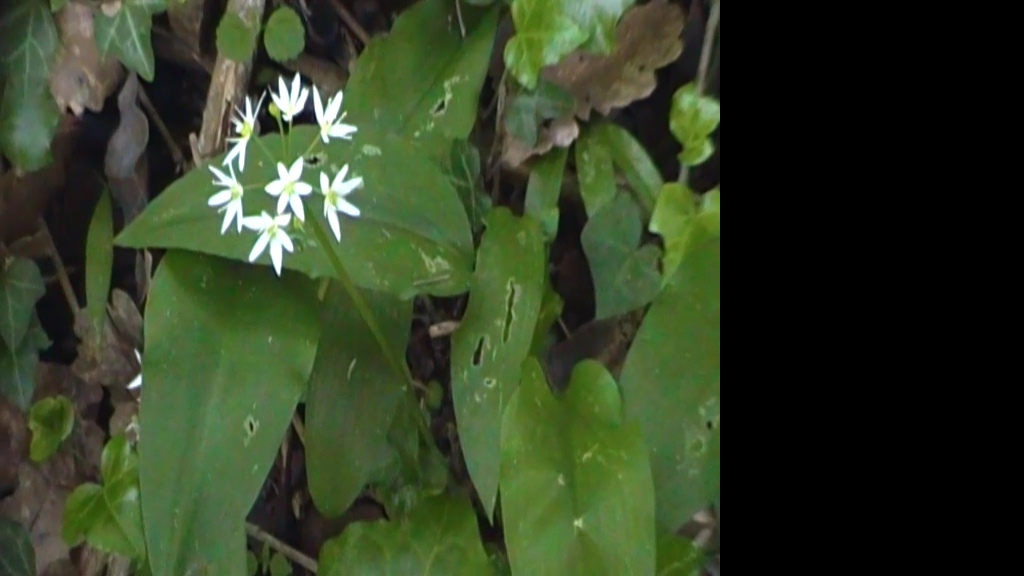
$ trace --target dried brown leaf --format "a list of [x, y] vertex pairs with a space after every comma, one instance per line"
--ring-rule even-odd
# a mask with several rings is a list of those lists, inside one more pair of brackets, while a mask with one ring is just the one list
[[72, 366], [73, 372], [87, 384], [109, 387], [113, 390], [123, 390], [139, 373], [140, 368], [135, 352], [141, 339], [141, 317], [133, 301], [123, 291], [115, 290], [112, 296], [112, 303], [109, 307], [102, 335], [98, 333], [89, 315], [83, 311], [75, 320], [75, 333], [79, 337], [78, 356]]
[[61, 47], [50, 78], [51, 92], [61, 110], [68, 108], [78, 117], [87, 109], [94, 112], [100, 112], [106, 98], [114, 92], [124, 76], [124, 68], [114, 56], [101, 57], [94, 38], [93, 12], [89, 5], [69, 1], [56, 15], [55, 19], [61, 43]]
[[530, 148], [506, 132], [504, 136], [504, 142], [502, 150], [502, 162], [505, 167], [511, 169], [516, 169], [532, 157], [543, 155], [555, 147], [568, 148], [578, 137], [580, 132], [579, 125], [573, 117], [553, 120], [549, 125], [540, 128], [537, 144]]
[[126, 225], [142, 212], [148, 202], [147, 186], [148, 174], [148, 167], [144, 153], [149, 141], [149, 124], [147, 118], [140, 108], [138, 102], [140, 87], [136, 73], [130, 73], [117, 97], [120, 121], [108, 144], [104, 167], [113, 197], [124, 212]]
[[585, 120], [589, 119], [592, 109], [606, 115], [613, 110], [650, 96], [657, 84], [655, 71], [677, 59], [684, 49], [681, 34], [686, 20], [681, 7], [666, 0], [654, 0], [648, 4], [635, 6], [625, 12], [616, 29], [615, 49], [609, 56], [577, 51], [565, 57], [559, 64], [543, 68], [541, 77], [564, 88], [576, 98], [576, 115]]

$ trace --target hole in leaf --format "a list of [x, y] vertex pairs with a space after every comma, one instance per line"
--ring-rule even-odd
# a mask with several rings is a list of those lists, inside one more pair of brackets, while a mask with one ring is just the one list
[[314, 168], [322, 165], [326, 161], [326, 157], [324, 153], [316, 153], [308, 156], [304, 157], [304, 162], [306, 166]]
[[510, 337], [512, 321], [514, 320], [514, 308], [518, 294], [517, 286], [510, 279], [507, 285], [507, 292], [506, 311], [503, 329], [503, 342], [507, 343]]
[[431, 114], [436, 117], [442, 115], [446, 110], [448, 102], [448, 98], [443, 98], [434, 105], [431, 110]]
[[483, 349], [486, 341], [486, 336], [480, 338], [475, 349], [473, 356], [472, 363], [474, 367], [478, 367], [481, 365]]

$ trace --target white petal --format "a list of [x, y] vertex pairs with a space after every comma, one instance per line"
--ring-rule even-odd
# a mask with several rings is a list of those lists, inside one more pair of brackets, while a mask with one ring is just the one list
[[345, 196], [349, 194], [357, 188], [363, 183], [362, 177], [358, 177], [340, 184], [340, 186], [335, 186], [333, 189], [341, 196]]
[[270, 220], [277, 224], [279, 228], [285, 228], [290, 224], [291, 220], [291, 214], [281, 214]]
[[217, 178], [217, 182], [214, 184], [223, 185], [230, 185], [232, 182], [232, 178], [212, 165], [210, 165], [209, 168], [215, 175]]
[[338, 217], [336, 212], [332, 210], [332, 211], [327, 212], [327, 218], [333, 233], [336, 239], [340, 242], [340, 226]]
[[309, 88], [303, 88], [295, 102], [295, 114], [299, 114], [303, 109], [308, 98], [309, 94]]
[[275, 240], [271, 243], [270, 248], [271, 257], [275, 270], [280, 277], [281, 273], [283, 257], [281, 244], [276, 237]]
[[257, 231], [261, 231], [266, 228], [263, 224], [262, 216], [250, 216], [242, 218], [242, 225], [246, 228], [250, 230]]
[[[303, 160], [301, 157], [296, 159], [288, 171], [287, 176], [290, 182], [296, 182], [300, 180], [302, 174], [303, 166]], [[282, 175], [282, 179], [286, 176]]]
[[209, 198], [208, 205], [212, 207], [215, 206], [220, 206], [227, 203], [231, 201], [232, 197], [232, 191], [229, 189], [218, 192]]
[[289, 179], [289, 172], [288, 168], [282, 162], [277, 162], [278, 179], [284, 182], [288, 182], [292, 180]]
[[291, 195], [289, 203], [298, 220], [305, 221], [304, 207], [301, 198], [297, 195]]
[[237, 232], [240, 233], [242, 232], [242, 227], [243, 209], [242, 202], [239, 200], [229, 206], [228, 210], [229, 214], [234, 216], [234, 217], [237, 222]]
[[283, 230], [279, 230], [277, 238], [280, 244], [284, 249], [290, 253], [294, 251], [294, 247], [291, 239]]
[[265, 186], [265, 191], [269, 194], [276, 197], [281, 195], [284, 188], [285, 188], [286, 184], [283, 180], [276, 180], [269, 183]]
[[304, 181], [299, 181], [294, 183], [293, 188], [295, 194], [300, 196], [304, 196], [309, 195], [312, 191], [312, 186]]
[[354, 126], [339, 123], [332, 126], [329, 132], [329, 136], [336, 138], [349, 139], [353, 133], [357, 132], [357, 128]]
[[326, 196], [330, 190], [330, 182], [329, 177], [325, 173], [321, 171], [319, 176], [320, 182], [321, 192]]
[[270, 240], [269, 235], [261, 233], [249, 256], [249, 263], [254, 262], [262, 253], [266, 248]]
[[289, 195], [281, 194], [278, 199], [278, 201], [276, 209], [278, 214], [282, 214], [289, 202]]
[[336, 210], [340, 211], [350, 216], [355, 217], [360, 217], [360, 210], [355, 206], [346, 200], [339, 198], [337, 202]]
[[321, 97], [318, 89], [314, 86], [313, 94], [314, 100], [314, 109], [316, 117], [318, 124], [323, 125], [325, 120], [324, 107], [323, 108]]
[[140, 370], [140, 373], [128, 384], [127, 388], [131, 390], [137, 389], [141, 387], [142, 383], [142, 374]]
[[326, 115], [332, 123], [337, 119], [342, 103], [343, 94], [342, 91], [338, 91], [336, 95], [329, 100], [327, 108]]
[[226, 212], [225, 217], [222, 223], [221, 232], [220, 230], [221, 235], [224, 235], [231, 222], [232, 218], [232, 210], [230, 206], [229, 206]]

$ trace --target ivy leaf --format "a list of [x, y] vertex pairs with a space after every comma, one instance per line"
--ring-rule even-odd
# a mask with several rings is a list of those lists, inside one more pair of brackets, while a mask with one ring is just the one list
[[517, 95], [507, 106], [505, 119], [506, 129], [518, 140], [525, 145], [532, 148], [536, 145], [538, 136], [538, 127], [541, 122], [550, 119], [558, 118], [572, 114], [574, 110], [574, 101], [572, 96], [557, 85], [544, 81], [540, 81], [535, 91], [525, 91]]
[[596, 320], [607, 318], [634, 310], [649, 303], [657, 296], [662, 284], [662, 279], [657, 267], [661, 255], [658, 247], [650, 243], [639, 248], [642, 232], [641, 214], [634, 201], [627, 194], [619, 194], [590, 218], [583, 230], [581, 240], [590, 267], [596, 294]]
[[623, 421], [622, 401], [616, 382], [602, 365], [587, 359], [576, 366], [567, 392], [559, 398], [552, 394], [540, 364], [532, 356], [524, 363], [522, 383], [510, 402], [503, 419], [501, 447], [502, 459], [501, 491], [503, 524], [513, 574], [654, 574], [655, 565], [654, 493], [647, 451], [637, 424]]
[[[667, 282], [671, 279], [687, 251], [691, 239], [702, 239], [704, 231], [720, 236], [720, 190], [716, 188], [705, 195], [702, 205], [698, 208], [696, 195], [685, 185], [678, 183], [669, 183], [664, 185], [657, 201], [649, 226], [649, 231], [661, 235], [665, 246], [665, 254], [663, 260], [664, 281]], [[695, 230], [694, 226], [700, 226], [702, 230]]]
[[270, 58], [278, 62], [288, 61], [298, 56], [305, 47], [305, 29], [297, 13], [290, 7], [285, 5], [276, 9], [268, 20], [264, 32], [264, 43]]
[[45, 288], [39, 268], [33, 261], [17, 257], [0, 274], [0, 341], [12, 350], [17, 349], [23, 340], [32, 320], [36, 302], [45, 294]]
[[75, 421], [75, 413], [72, 403], [66, 396], [60, 396], [44, 398], [34, 404], [29, 414], [28, 426], [32, 433], [32, 438], [30, 446], [30, 458], [35, 462], [42, 462], [55, 453], [72, 432]]
[[694, 514], [712, 502], [720, 492], [721, 318], [721, 240], [703, 231], [703, 238], [693, 240], [671, 280], [651, 306], [626, 359], [621, 377], [627, 415], [640, 421], [646, 442], [651, 450], [651, 462], [658, 502], [658, 522], [662, 529], [673, 532]]
[[4, 576], [36, 576], [35, 553], [28, 531], [18, 523], [0, 516], [0, 573]]
[[450, 140], [467, 138], [476, 121], [479, 95], [488, 67], [497, 27], [497, 6], [484, 9], [462, 6], [461, 21], [465, 26], [466, 36], [461, 35], [459, 10], [451, 0], [422, 0], [403, 12], [387, 35], [378, 36], [371, 40], [356, 62], [345, 92], [344, 106], [349, 115], [346, 121], [361, 127], [399, 135], [408, 140], [415, 140], [438, 159], [450, 152]]
[[154, 56], [151, 43], [152, 17], [166, 10], [165, 0], [121, 0], [111, 13], [106, 9], [101, 9], [95, 16], [95, 38], [102, 57], [112, 53], [128, 68], [136, 72], [140, 77], [149, 82], [153, 82], [155, 71]]
[[217, 51], [227, 58], [237, 62], [246, 62], [252, 57], [256, 44], [256, 35], [252, 27], [243, 20], [237, 13], [227, 11], [217, 27], [216, 38]]
[[467, 308], [460, 326], [452, 338], [452, 395], [462, 448], [469, 472], [488, 517], [492, 516], [496, 501], [500, 471], [500, 452], [501, 418], [509, 399], [519, 384], [520, 368], [530, 349], [542, 301], [545, 272], [545, 253], [542, 233], [532, 217], [517, 218], [505, 207], [490, 212], [478, 254], [477, 266]]
[[48, 347], [51, 343], [43, 328], [34, 314], [29, 329], [18, 348], [11, 350], [0, 342], [0, 393], [25, 412], [29, 409], [35, 386], [35, 376], [38, 363], [38, 357], [39, 351]]
[[697, 96], [695, 84], [691, 83], [679, 88], [673, 96], [670, 118], [670, 130], [683, 147], [679, 157], [683, 165], [690, 166], [698, 165], [708, 160], [714, 152], [714, 146], [709, 137], [717, 129], [721, 122], [721, 108], [719, 103], [706, 96]]
[[64, 509], [62, 537], [69, 546], [75, 546], [84, 540], [94, 547], [105, 552], [119, 554], [139, 561], [146, 557], [139, 483], [139, 462], [137, 454], [122, 434], [111, 438], [103, 450], [101, 461], [102, 486], [91, 483], [81, 485], [69, 496]]
[[17, 168], [27, 172], [43, 168], [51, 161], [50, 144], [57, 127], [60, 112], [49, 90], [49, 77], [58, 44], [57, 32], [51, 12], [44, 0], [8, 0], [0, 10], [0, 91], [2, 95], [0, 102], [0, 154], [8, 157]]
[[[367, 338], [369, 330], [347, 293], [338, 283], [331, 283], [322, 306], [322, 335], [309, 385], [306, 403], [306, 450], [310, 493], [318, 509], [328, 517], [341, 516], [370, 480], [375, 472], [387, 464], [392, 452], [387, 436], [406, 384], [402, 378], [395, 375], [383, 352], [373, 338]], [[379, 292], [362, 291], [364, 298], [377, 319], [396, 357], [403, 358], [408, 338], [413, 304]]]
[[425, 576], [444, 576], [458, 574], [486, 576], [490, 574], [487, 556], [481, 543], [475, 514], [469, 502], [464, 497], [443, 495], [424, 500], [406, 517], [394, 520], [369, 523], [362, 522], [350, 524], [340, 536], [325, 543], [320, 554], [320, 573], [324, 576], [341, 576], [355, 571], [367, 574], [415, 574]]
[[591, 130], [585, 130], [577, 141], [575, 148], [576, 163], [579, 181], [580, 191], [588, 216], [593, 217], [606, 204], [616, 197], [617, 189], [611, 151], [606, 139], [602, 137], [602, 133]]

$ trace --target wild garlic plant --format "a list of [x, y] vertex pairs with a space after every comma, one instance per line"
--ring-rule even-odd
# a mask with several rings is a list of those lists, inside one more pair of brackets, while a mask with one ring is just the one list
[[[266, 93], [261, 94], [254, 107], [252, 98], [247, 96], [244, 111], [238, 108], [232, 122], [235, 135], [227, 139], [231, 147], [223, 162], [226, 171], [211, 165], [209, 169], [215, 177], [213, 183], [219, 190], [209, 198], [208, 205], [224, 213], [220, 235], [226, 235], [234, 223], [235, 233], [255, 232], [257, 236], [248, 258], [251, 264], [268, 249], [275, 272], [281, 276], [285, 252], [295, 253], [293, 237], [302, 233], [306, 217], [305, 203], [313, 196], [322, 202], [323, 213], [337, 242], [341, 242], [341, 224], [338, 213], [354, 218], [360, 216], [360, 209], [345, 198], [364, 183], [361, 177], [349, 177], [349, 165], [345, 164], [334, 175], [320, 169], [318, 194], [313, 195], [314, 185], [307, 181], [305, 158], [332, 139], [351, 140], [358, 128], [342, 122], [347, 114], [342, 112], [343, 92], [339, 91], [324, 103], [318, 88], [313, 85], [312, 90], [315, 116], [319, 131], [303, 153], [286, 165], [287, 159], [277, 159], [277, 179], [261, 185], [243, 186], [238, 178], [244, 173], [249, 142], [255, 138], [257, 121]], [[290, 148], [288, 140], [294, 119], [303, 111], [310, 94], [310, 88], [303, 86], [300, 75], [296, 73], [289, 88], [283, 77], [278, 77], [278, 91], [268, 89], [272, 102], [268, 112], [277, 120], [285, 141], [285, 154]], [[246, 214], [245, 203], [247, 189], [257, 189], [277, 199], [275, 214], [262, 210], [257, 214]], [[264, 151], [272, 158], [277, 157], [264, 147]], [[256, 137], [257, 146], [264, 146]], [[288, 131], [284, 131], [284, 123], [288, 124]]]

